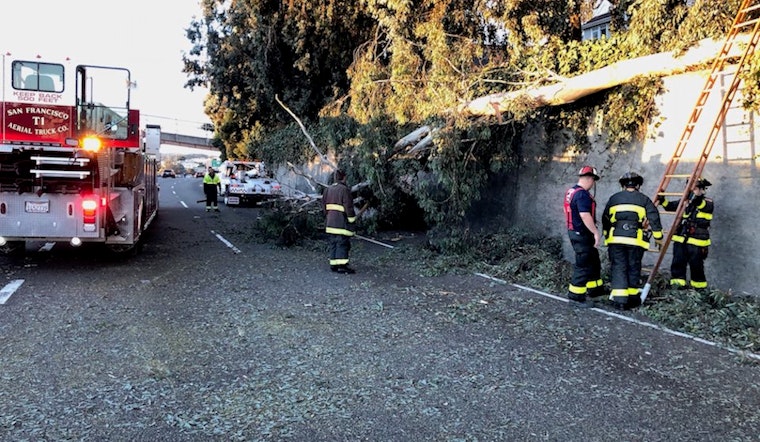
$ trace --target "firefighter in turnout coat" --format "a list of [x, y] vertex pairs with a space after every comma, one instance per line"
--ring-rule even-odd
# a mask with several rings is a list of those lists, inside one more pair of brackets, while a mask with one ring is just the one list
[[602, 225], [609, 256], [611, 275], [611, 288], [610, 299], [616, 308], [627, 309], [639, 306], [641, 302], [641, 263], [644, 253], [649, 247], [649, 237], [648, 226], [657, 244], [661, 245], [663, 234], [659, 213], [654, 203], [639, 190], [643, 182], [643, 178], [635, 172], [628, 172], [621, 177], [619, 181], [623, 189], [611, 196], [605, 208], [602, 218]]
[[569, 239], [575, 254], [575, 262], [573, 268], [573, 275], [568, 287], [568, 300], [585, 303], [587, 297], [594, 297], [603, 295], [603, 282], [601, 278], [601, 263], [597, 247], [600, 245], [601, 239], [600, 231], [596, 226], [596, 203], [589, 191], [600, 178], [595, 168], [591, 166], [583, 166], [578, 173], [578, 183], [566, 191], [563, 208]]
[[356, 218], [352, 195], [350, 190], [346, 184], [346, 175], [343, 170], [337, 169], [334, 174], [335, 182], [323, 191], [322, 202], [326, 217], [325, 222], [326, 228], [325, 230], [329, 237], [329, 261], [331, 270], [340, 273], [356, 273], [349, 265], [350, 239], [354, 234], [352, 228]]
[[[708, 248], [711, 243], [709, 229], [713, 215], [714, 205], [713, 200], [705, 197], [706, 188], [712, 185], [706, 178], [698, 178], [691, 191], [680, 221], [672, 237], [674, 244], [670, 285], [674, 288], [686, 288], [687, 284], [686, 275], [688, 266], [691, 272], [691, 287], [695, 289], [707, 289], [707, 282], [704, 269], [704, 262], [708, 254]], [[658, 203], [667, 211], [677, 211], [679, 201], [669, 201], [663, 196], [658, 196]]]

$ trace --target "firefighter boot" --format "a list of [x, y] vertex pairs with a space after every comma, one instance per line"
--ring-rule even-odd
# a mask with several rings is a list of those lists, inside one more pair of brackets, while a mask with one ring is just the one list
[[586, 297], [586, 295], [572, 293], [568, 292], [567, 296], [569, 300], [569, 306], [577, 308], [589, 308], [594, 307], [594, 302]]
[[354, 274], [355, 272], [356, 271], [352, 268], [348, 267], [348, 265], [340, 265], [342, 266], [338, 266], [337, 273], [346, 274]]

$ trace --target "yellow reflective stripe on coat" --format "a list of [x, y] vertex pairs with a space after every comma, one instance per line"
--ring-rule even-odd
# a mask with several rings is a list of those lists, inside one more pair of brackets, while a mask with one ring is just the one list
[[345, 209], [343, 205], [335, 204], [326, 204], [326, 210], [332, 210], [334, 211], [345, 212]]
[[713, 214], [712, 213], [698, 212], [695, 216], [699, 219], [712, 220], [713, 216]]
[[637, 214], [639, 221], [644, 220], [646, 213], [646, 208], [638, 205], [632, 204], [620, 204], [614, 206], [610, 208], [610, 220], [612, 223], [616, 222], [616, 216], [615, 216], [617, 212], [633, 212]]
[[332, 227], [326, 227], [325, 232], [329, 234], [333, 234], [347, 236], [354, 236], [354, 232], [350, 231], [350, 230]]
[[684, 243], [693, 245], [701, 247], [707, 247], [711, 245], [711, 239], [698, 239], [690, 237], [687, 238], [681, 235], [673, 235], [672, 241], [679, 243]]
[[710, 239], [698, 239], [689, 237], [686, 241], [687, 244], [689, 244], [701, 247], [708, 247], [711, 243]]
[[649, 243], [643, 240], [643, 237], [641, 229], [638, 230], [636, 237], [615, 236], [615, 228], [612, 228], [607, 239], [605, 241], [605, 245], [612, 244], [621, 244], [628, 245], [637, 246], [648, 249], [649, 247]]

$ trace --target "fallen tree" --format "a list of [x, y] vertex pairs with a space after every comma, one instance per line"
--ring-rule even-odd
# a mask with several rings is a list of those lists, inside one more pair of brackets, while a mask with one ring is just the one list
[[[664, 77], [702, 68], [711, 62], [719, 55], [724, 44], [723, 40], [703, 39], [684, 52], [675, 51], [654, 54], [616, 62], [605, 67], [573, 77], [563, 79], [553, 84], [492, 94], [477, 98], [449, 110], [467, 117], [492, 116], [501, 119], [501, 115], [514, 101], [529, 102], [535, 107], [564, 105], [595, 93], [631, 82], [638, 77], [647, 76]], [[394, 146], [395, 153], [406, 148], [406, 153], [413, 154], [420, 153], [431, 146], [436, 128], [428, 126], [422, 126], [401, 139]], [[749, 41], [750, 35], [741, 35], [736, 38], [728, 53], [728, 57], [740, 57], [743, 49], [741, 46]]]

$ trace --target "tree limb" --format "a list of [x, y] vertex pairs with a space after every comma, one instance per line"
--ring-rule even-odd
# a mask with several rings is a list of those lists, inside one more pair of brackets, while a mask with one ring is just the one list
[[319, 157], [321, 162], [325, 163], [332, 167], [333, 171], [337, 169], [337, 166], [328, 159], [327, 156], [323, 155], [314, 142], [312, 138], [307, 131], [305, 127], [299, 118], [286, 106], [283, 104], [276, 93], [275, 98], [276, 102], [287, 112], [292, 116], [297, 123], [308, 140], [310, 144]]

